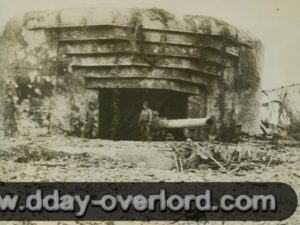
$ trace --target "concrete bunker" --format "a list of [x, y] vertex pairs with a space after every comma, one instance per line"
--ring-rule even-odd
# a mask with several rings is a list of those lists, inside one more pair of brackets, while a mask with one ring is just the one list
[[[235, 127], [240, 126], [244, 132], [254, 132], [259, 130], [260, 86], [260, 68], [261, 42], [256, 39], [223, 21], [204, 16], [177, 16], [162, 9], [94, 9], [71, 9], [55, 11], [29, 13], [8, 23], [1, 37], [0, 48], [1, 52], [6, 52], [0, 60], [2, 92], [0, 98], [3, 107], [1, 109], [2, 131], [9, 129], [10, 120], [14, 122], [19, 135], [34, 133], [60, 133], [70, 134], [74, 127], [72, 120], [80, 121], [80, 130], [84, 129], [85, 118], [88, 102], [93, 102], [98, 110], [95, 137], [110, 138], [115, 135], [122, 139], [135, 139], [134, 119], [142, 101], [147, 100], [153, 109], [169, 119], [194, 118], [214, 116], [216, 121], [216, 135], [222, 136]], [[11, 99], [15, 106], [14, 116], [9, 117], [9, 109], [5, 105], [6, 99]], [[111, 124], [119, 117], [120, 128], [112, 132]], [[119, 102], [119, 112], [113, 112], [112, 102]], [[26, 95], [22, 94], [21, 87], [27, 87]], [[201, 134], [196, 130], [196, 136]], [[132, 131], [127, 131], [124, 127]]]

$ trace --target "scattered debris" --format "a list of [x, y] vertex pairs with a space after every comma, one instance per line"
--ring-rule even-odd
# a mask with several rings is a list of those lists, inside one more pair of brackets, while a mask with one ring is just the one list
[[[78, 138], [62, 137], [40, 137], [33, 140], [29, 138], [19, 139], [1, 140], [0, 151], [0, 180], [5, 182], [9, 181], [18, 182], [99, 182], [165, 182], [180, 181], [191, 182], [240, 181], [262, 181], [283, 182], [292, 186], [298, 194], [300, 190], [299, 163], [300, 158], [299, 149], [299, 142], [283, 140], [263, 140], [249, 139], [239, 144], [214, 142], [174, 142], [170, 143], [164, 142], [120, 142], [92, 139], [87, 140]], [[121, 161], [101, 154], [102, 149], [113, 151], [138, 151], [143, 148], [152, 151], [160, 150], [158, 154], [169, 156], [176, 156], [177, 167], [170, 169], [149, 168], [145, 162], [132, 163]], [[300, 215], [298, 210], [289, 221], [299, 221]], [[171, 158], [169, 162], [174, 162], [175, 158]]]
[[187, 142], [172, 144], [169, 151], [172, 151], [175, 164], [177, 171], [182, 171], [186, 169], [196, 169], [203, 168], [203, 165], [207, 165], [208, 168], [216, 169], [220, 169], [220, 171], [233, 173], [242, 170], [246, 171], [255, 169], [263, 166], [268, 167], [281, 164], [286, 161], [285, 157], [278, 153], [279, 151], [282, 153], [288, 150], [284, 145], [278, 146], [278, 144], [270, 143], [269, 148], [263, 147], [259, 144], [251, 143], [228, 144], [220, 143], [195, 142], [189, 139]]
[[187, 142], [180, 143], [172, 146], [171, 148], [172, 148], [175, 154], [174, 153], [174, 158], [177, 170], [182, 172], [184, 168], [197, 168], [201, 163], [206, 162], [209, 160], [211, 160], [222, 169], [227, 172], [227, 169], [218, 161], [212, 156], [211, 152], [208, 151], [202, 146], [200, 144], [189, 139]]

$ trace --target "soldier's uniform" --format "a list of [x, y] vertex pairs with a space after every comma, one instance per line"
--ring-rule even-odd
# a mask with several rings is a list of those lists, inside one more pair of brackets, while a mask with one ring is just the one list
[[159, 126], [160, 122], [162, 119], [159, 115], [158, 111], [153, 111], [152, 125], [151, 128], [152, 140], [157, 141], [161, 140], [164, 134], [164, 130]]
[[4, 118], [5, 132], [5, 136], [12, 137], [13, 137], [16, 135], [17, 129], [17, 125], [15, 116], [16, 110], [17, 110], [13, 99], [12, 96], [8, 96], [5, 103], [5, 107]]
[[80, 114], [79, 109], [78, 107], [73, 107], [70, 120], [71, 128], [71, 130], [70, 134], [78, 137], [82, 137], [82, 128], [84, 124], [81, 120], [80, 118]]
[[151, 133], [150, 128], [152, 120], [152, 110], [148, 108], [144, 108], [141, 112], [139, 118], [139, 125], [140, 129], [141, 139], [145, 141], [145, 140], [150, 141], [151, 139]]
[[87, 138], [95, 138], [95, 131], [97, 119], [96, 111], [93, 104], [89, 104], [89, 107], [87, 111], [86, 118], [86, 123], [84, 137]]

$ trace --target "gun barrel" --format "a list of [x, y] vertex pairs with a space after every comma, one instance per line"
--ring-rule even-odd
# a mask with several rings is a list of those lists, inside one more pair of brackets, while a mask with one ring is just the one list
[[179, 119], [175, 119], [171, 120], [163, 119], [159, 122], [159, 127], [162, 128], [186, 128], [199, 127], [208, 126], [212, 125], [214, 121], [213, 120], [211, 117], [206, 117], [208, 118], [195, 118]]

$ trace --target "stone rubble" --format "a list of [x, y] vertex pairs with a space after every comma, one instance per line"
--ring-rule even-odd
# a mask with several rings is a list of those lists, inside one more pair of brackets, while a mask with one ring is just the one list
[[[219, 169], [213, 162], [204, 162], [197, 168], [188, 169], [178, 172], [174, 166], [173, 169], [166, 169], [148, 168], [145, 162], [134, 163], [124, 161], [115, 157], [111, 157], [102, 154], [100, 149], [107, 149], [110, 151], [137, 151], [147, 147], [149, 151], [156, 149], [165, 149], [169, 147], [171, 143], [163, 142], [154, 143], [122, 141], [118, 142], [94, 139], [95, 140], [88, 140], [76, 138], [56, 137], [40, 137], [33, 140], [29, 138], [22, 138], [5, 140], [1, 140], [0, 153], [0, 181], [5, 182], [14, 181], [12, 182], [32, 181], [41, 182], [46, 181], [53, 182], [58, 181], [73, 182], [120, 182], [124, 181], [129, 182], [136, 182], [183, 181], [189, 182], [194, 181], [202, 182], [215, 181], [261, 181], [284, 182], [290, 185], [294, 188], [298, 195], [300, 194], [300, 178], [299, 174], [300, 168], [299, 159], [300, 161], [299, 142], [294, 142], [280, 141], [275, 143], [268, 141], [258, 141], [250, 140], [239, 145], [235, 145], [236, 149], [248, 148], [248, 155], [251, 148], [251, 157], [238, 160], [239, 156], [235, 154], [231, 154], [231, 158], [227, 158], [228, 163], [220, 157], [218, 159], [230, 172]], [[288, 220], [280, 222], [246, 222], [242, 224], [288, 224], [297, 225], [300, 220], [300, 212], [298, 207], [297, 212]], [[166, 224], [166, 222], [136, 222], [132, 223], [120, 222], [97, 222], [93, 223], [89, 222], [68, 222], [67, 224], [160, 224]], [[207, 223], [185, 222], [178, 222], [177, 224], [240, 224], [240, 222], [211, 222]], [[216, 145], [223, 146], [219, 144], [206, 143], [199, 143], [206, 148]], [[41, 222], [41, 224], [65, 224], [61, 222]], [[230, 152], [230, 145], [223, 148]], [[8, 224], [21, 224], [23, 223], [10, 222]], [[222, 158], [227, 155], [221, 154]], [[80, 152], [80, 148], [85, 150]], [[69, 146], [64, 149], [63, 146]], [[52, 150], [56, 148], [60, 150]], [[2, 222], [0, 224], [7, 224]]]

